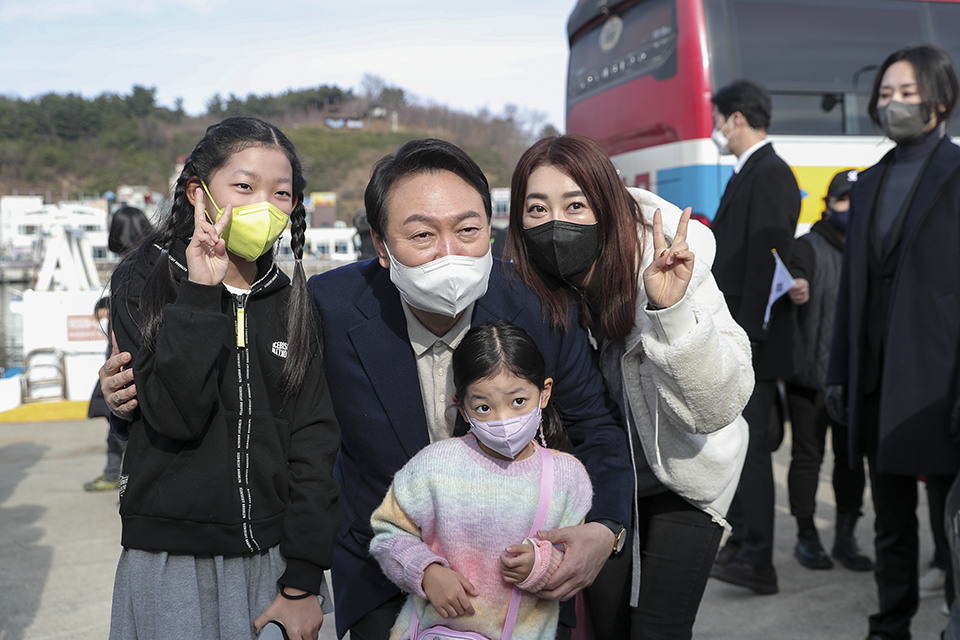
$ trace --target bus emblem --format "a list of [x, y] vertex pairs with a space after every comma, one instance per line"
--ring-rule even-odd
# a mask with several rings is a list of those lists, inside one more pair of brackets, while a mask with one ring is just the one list
[[603, 26], [599, 35], [599, 41], [601, 49], [605, 52], [609, 51], [615, 47], [619, 41], [623, 32], [623, 20], [618, 16], [614, 15], [609, 18]]

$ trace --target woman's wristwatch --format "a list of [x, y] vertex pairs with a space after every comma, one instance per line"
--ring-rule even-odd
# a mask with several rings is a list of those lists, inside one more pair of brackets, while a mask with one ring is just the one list
[[626, 535], [625, 527], [621, 524], [615, 521], [608, 519], [599, 519], [592, 521], [603, 525], [610, 529], [614, 533], [615, 537], [612, 551], [611, 552], [611, 556], [619, 553], [624, 547]]

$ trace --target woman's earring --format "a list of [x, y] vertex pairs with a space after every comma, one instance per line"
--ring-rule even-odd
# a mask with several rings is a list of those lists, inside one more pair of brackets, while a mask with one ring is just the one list
[[538, 433], [540, 442], [544, 448], [548, 448], [548, 446], [544, 436], [543, 427], [543, 421], [541, 417], [540, 423], [538, 429]]

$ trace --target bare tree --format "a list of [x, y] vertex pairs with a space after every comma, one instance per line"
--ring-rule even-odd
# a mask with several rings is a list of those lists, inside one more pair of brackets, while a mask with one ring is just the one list
[[383, 78], [366, 72], [363, 76], [360, 82], [361, 94], [367, 101], [368, 105], [374, 105], [379, 102], [382, 94], [387, 85]]

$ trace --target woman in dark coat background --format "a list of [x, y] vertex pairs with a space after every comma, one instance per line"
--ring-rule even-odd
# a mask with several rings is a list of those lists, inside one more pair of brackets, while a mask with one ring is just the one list
[[[899, 50], [888, 57], [878, 71], [868, 109], [871, 118], [897, 145], [874, 166], [860, 173], [851, 193], [851, 218], [842, 271], [832, 352], [827, 379], [827, 405], [833, 419], [849, 418], [850, 459], [864, 451], [868, 458], [875, 513], [876, 578], [880, 610], [869, 617], [869, 639], [908, 639], [910, 622], [918, 607], [918, 565], [917, 476], [926, 476], [932, 509], [943, 509], [945, 496], [960, 467], [957, 425], [951, 414], [958, 401], [960, 350], [960, 150], [944, 132], [959, 91], [955, 69], [947, 54], [937, 47], [923, 45]], [[952, 599], [952, 580], [948, 573], [947, 596]]]

